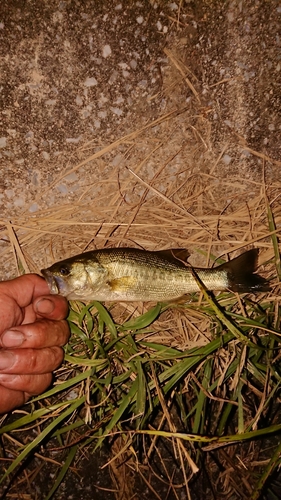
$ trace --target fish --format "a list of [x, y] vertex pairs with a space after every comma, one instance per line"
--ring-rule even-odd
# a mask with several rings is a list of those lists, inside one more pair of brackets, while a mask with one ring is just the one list
[[[90, 301], [94, 300], [103, 302], [110, 301], [143, 301], [155, 301], [160, 302], [180, 299], [187, 294], [200, 291], [199, 279], [208, 290], [215, 291], [229, 290], [242, 293], [270, 291], [270, 287], [266, 279], [255, 273], [258, 263], [258, 256], [259, 250], [254, 248], [247, 251], [235, 258], [214, 268], [192, 268], [187, 264], [188, 252], [184, 249], [174, 249], [162, 251], [148, 251], [140, 249], [119, 247], [89, 251], [55, 263], [51, 267], [41, 270], [42, 275], [47, 280], [51, 294], [59, 294], [70, 300]], [[198, 278], [194, 278], [194, 273]]]

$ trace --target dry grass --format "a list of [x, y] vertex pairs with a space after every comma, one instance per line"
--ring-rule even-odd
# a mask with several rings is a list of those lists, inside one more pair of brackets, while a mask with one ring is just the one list
[[[74, 171], [81, 174], [80, 182], [65, 204], [51, 206], [32, 214], [27, 210], [10, 221], [1, 220], [1, 244], [0, 258], [7, 270], [6, 276], [12, 277], [23, 272], [38, 272], [55, 261], [90, 249], [119, 246], [135, 246], [147, 249], [188, 248], [191, 255], [189, 260], [192, 265], [212, 266], [215, 258], [238, 255], [243, 249], [253, 246], [260, 247], [260, 263], [262, 267], [275, 256], [267, 216], [267, 198], [274, 214], [276, 228], [280, 227], [281, 216], [280, 193], [281, 182], [266, 186], [263, 173], [261, 180], [230, 178], [224, 172], [221, 157], [227, 149], [218, 154], [205, 144], [209, 143], [208, 122], [202, 114], [197, 117], [190, 116], [190, 110], [185, 109], [172, 112], [89, 156], [63, 174], [39, 195], [47, 206], [50, 195], [69, 173]], [[177, 321], [171, 321], [171, 315], [166, 315], [164, 327], [174, 341], [172, 345], [185, 345], [186, 337], [194, 336], [194, 327], [188, 326], [189, 320], [174, 312]], [[138, 314], [147, 310], [147, 305], [123, 305], [124, 318], [129, 314]], [[88, 151], [93, 147], [90, 142], [78, 154]], [[121, 164], [111, 166], [117, 156]], [[203, 330], [195, 321], [198, 332]], [[84, 178], [89, 176], [90, 182], [83, 182]], [[190, 128], [188, 122], [195, 123]], [[266, 161], [263, 169], [266, 174]]]
[[[1, 220], [1, 244], [0, 260], [6, 264], [7, 274], [15, 275], [22, 272], [18, 265], [20, 259], [25, 271], [38, 271], [55, 260], [92, 248], [108, 246], [134, 245], [149, 249], [180, 247], [189, 248], [192, 254], [202, 249], [206, 256], [199, 261], [204, 265], [209, 265], [211, 252], [218, 256], [254, 245], [263, 249], [261, 261], [266, 261], [272, 257], [271, 245], [266, 214], [266, 195], [269, 200], [278, 226], [280, 219], [280, 181], [267, 185], [267, 166], [278, 168], [280, 162], [274, 161], [262, 153], [248, 148], [245, 140], [232, 134], [232, 143], [217, 146], [212, 143], [211, 124], [208, 120], [208, 109], [197, 101], [183, 107], [183, 99], [178, 99], [180, 106], [174, 107], [172, 98], [185, 90], [187, 69], [174, 53], [166, 48], [173, 69], [166, 79], [166, 91], [170, 98], [167, 113], [107, 145], [102, 147], [94, 140], [77, 150], [78, 163], [66, 168], [51, 185], [43, 186], [35, 200], [45, 208], [34, 213], [29, 213], [29, 207], [11, 220]], [[239, 172], [233, 175], [222, 159], [230, 148], [242, 152], [249, 151], [263, 167], [259, 166], [256, 172], [249, 172], [248, 178], [239, 177]], [[57, 188], [74, 172], [80, 180], [68, 186], [68, 194], [65, 203], [57, 194]], [[170, 79], [176, 87], [170, 91]], [[191, 89], [196, 98], [199, 92]]]

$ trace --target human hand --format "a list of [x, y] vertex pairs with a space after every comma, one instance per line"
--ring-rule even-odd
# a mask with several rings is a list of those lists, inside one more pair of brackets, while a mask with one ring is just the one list
[[10, 281], [0, 282], [0, 413], [5, 413], [25, 403], [30, 396], [40, 394], [50, 385], [52, 378], [52, 372], [59, 366], [63, 359], [63, 351], [61, 347], [69, 340], [69, 328], [67, 322], [63, 319], [67, 317], [68, 309], [67, 301], [61, 296], [49, 294], [49, 288], [44, 279], [34, 274], [28, 274]]

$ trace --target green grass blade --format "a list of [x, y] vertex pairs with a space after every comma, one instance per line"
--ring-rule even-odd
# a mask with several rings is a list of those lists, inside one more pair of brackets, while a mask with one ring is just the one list
[[128, 393], [124, 396], [120, 405], [117, 410], [113, 413], [113, 417], [111, 419], [109, 423], [106, 427], [104, 432], [102, 436], [99, 437], [99, 440], [96, 446], [96, 448], [100, 446], [105, 436], [109, 434], [114, 427], [118, 424], [125, 411], [128, 410], [129, 407], [132, 401], [135, 396], [138, 389], [138, 380], [136, 379], [133, 383]]
[[94, 359], [82, 358], [78, 356], [73, 356], [66, 354], [65, 355], [65, 360], [73, 364], [73, 365], [84, 366], [89, 366], [101, 369], [105, 368], [109, 364], [108, 359]]
[[58, 385], [55, 386], [51, 389], [40, 395], [36, 397], [31, 400], [31, 404], [42, 399], [50, 398], [52, 396], [59, 393], [69, 389], [72, 387], [77, 385], [92, 375], [92, 369], [89, 369], [84, 372], [80, 373], [74, 377], [67, 380]]
[[120, 331], [132, 330], [134, 331], [143, 329], [147, 327], [156, 320], [159, 315], [161, 311], [162, 306], [159, 302], [156, 306], [150, 309], [145, 313], [142, 315], [138, 316], [138, 317], [124, 323], [123, 324], [123, 325], [118, 327], [119, 332]]
[[170, 389], [174, 387], [179, 380], [185, 375], [197, 364], [202, 361], [220, 347], [226, 344], [233, 339], [233, 335], [230, 332], [222, 337], [211, 342], [205, 346], [192, 350], [192, 353], [189, 352], [184, 355], [188, 358], [177, 363], [163, 372], [159, 377], [159, 381], [163, 382], [168, 379], [164, 392], [167, 393]]
[[[184, 433], [178, 432], [174, 432], [159, 430], [153, 430], [143, 429], [134, 431], [134, 433], [139, 434], [143, 434], [155, 436], [160, 436], [168, 438], [177, 438], [186, 441], [202, 443], [217, 444], [231, 444], [237, 442], [251, 440], [272, 434], [274, 434], [281, 431], [281, 424], [277, 424], [265, 428], [240, 434], [236, 434], [223, 436], [213, 436]], [[207, 451], [209, 447], [205, 447], [202, 451]], [[129, 431], [131, 434], [133, 433]]]
[[99, 318], [103, 321], [114, 338], [117, 338], [117, 331], [116, 326], [111, 316], [104, 306], [99, 302], [95, 301], [93, 301], [91, 305], [91, 307], [95, 307], [97, 310], [99, 314]]
[[244, 419], [243, 400], [242, 391], [244, 383], [240, 380], [239, 379], [237, 390], [238, 411], [238, 433], [241, 434], [244, 432]]
[[35, 451], [36, 447], [49, 435], [53, 432], [54, 429], [70, 415], [80, 406], [85, 403], [85, 395], [77, 400], [73, 401], [64, 412], [53, 420], [34, 440], [24, 447], [23, 451], [17, 456], [0, 480], [0, 484], [5, 480], [8, 475], [12, 473], [17, 466], [31, 453]]
[[250, 500], [257, 500], [261, 498], [261, 493], [265, 484], [272, 473], [278, 466], [280, 464], [281, 450], [281, 443], [280, 443], [275, 450], [275, 451], [272, 457], [269, 462], [266, 466], [263, 472], [250, 497]]
[[208, 399], [206, 394], [209, 388], [212, 374], [212, 370], [213, 360], [208, 358], [204, 366], [203, 375], [202, 385], [203, 391], [201, 388], [197, 397], [196, 409], [192, 431], [195, 434], [199, 432], [204, 432], [205, 422], [209, 419], [206, 415], [206, 407]]
[[53, 496], [55, 492], [58, 488], [63, 480], [65, 476], [68, 471], [71, 464], [76, 454], [78, 447], [78, 445], [76, 445], [71, 448], [65, 461], [59, 473], [53, 486], [44, 500], [50, 500]]
[[203, 283], [195, 272], [191, 269], [193, 275], [204, 297], [210, 305], [215, 313], [217, 317], [228, 329], [234, 336], [242, 342], [246, 344], [255, 348], [258, 347], [252, 343], [236, 325], [224, 312], [221, 308], [218, 303], [211, 295], [207, 290]]
[[135, 410], [137, 415], [143, 415], [145, 412], [146, 405], [147, 399], [147, 386], [143, 368], [142, 367], [142, 363], [138, 359], [135, 361], [137, 374], [138, 387], [136, 397], [136, 410]]
[[32, 413], [18, 419], [4, 426], [0, 427], [0, 435], [6, 433], [10, 432], [18, 428], [21, 428], [31, 424], [34, 421], [43, 417], [52, 411], [54, 411], [47, 408], [42, 408], [44, 409], [37, 410]]

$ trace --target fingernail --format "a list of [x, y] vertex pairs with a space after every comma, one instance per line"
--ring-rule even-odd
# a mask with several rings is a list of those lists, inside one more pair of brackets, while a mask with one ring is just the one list
[[20, 346], [23, 342], [25, 338], [23, 334], [19, 331], [14, 330], [10, 330], [5, 332], [2, 337], [2, 345], [5, 347], [16, 347]]
[[53, 312], [55, 308], [55, 305], [53, 301], [45, 298], [43, 298], [38, 301], [35, 306], [36, 312], [38, 312], [40, 314], [49, 314]]
[[0, 370], [4, 370], [12, 367], [15, 361], [15, 357], [12, 353], [5, 351], [7, 352], [0, 352]]

